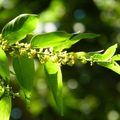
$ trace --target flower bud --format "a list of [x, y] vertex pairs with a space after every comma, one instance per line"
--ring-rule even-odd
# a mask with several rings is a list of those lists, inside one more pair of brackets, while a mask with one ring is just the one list
[[58, 61], [58, 57], [59, 56], [55, 55], [51, 57], [52, 62], [57, 62]]

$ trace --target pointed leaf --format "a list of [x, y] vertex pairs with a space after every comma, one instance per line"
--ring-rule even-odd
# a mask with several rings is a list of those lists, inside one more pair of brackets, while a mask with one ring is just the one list
[[112, 62], [99, 62], [98, 65], [105, 67], [112, 70], [113, 71], [119, 74], [120, 74], [120, 67], [118, 63], [114, 61]]
[[20, 58], [13, 58], [13, 67], [17, 77], [20, 85], [25, 95], [26, 102], [29, 108], [30, 102], [31, 92], [33, 84], [34, 74], [34, 63], [33, 59], [29, 59], [27, 54], [23, 54], [25, 55]]
[[69, 34], [64, 32], [49, 32], [51, 33], [40, 34], [33, 37], [31, 41], [31, 47], [34, 48], [40, 48], [53, 47], [60, 44], [60, 43], [65, 41], [69, 39], [72, 35], [73, 34]]
[[70, 48], [72, 45], [76, 43], [82, 39], [88, 38], [92, 38], [99, 37], [99, 34], [88, 33], [85, 33], [81, 34], [74, 34], [68, 39], [70, 40], [67, 40], [61, 43], [54, 47], [54, 50], [57, 51], [61, 51], [66, 48]]
[[112, 46], [107, 49], [104, 53], [105, 54], [97, 54], [93, 55], [93, 59], [104, 60], [109, 60], [114, 54], [116, 50], [117, 46], [117, 44], [116, 44]]
[[100, 53], [104, 50], [99, 50], [101, 51], [89, 52], [90, 53], [82, 52], [76, 52], [77, 57], [85, 57], [86, 59], [90, 59], [90, 57], [98, 53]]
[[0, 99], [0, 120], [9, 120], [10, 119], [11, 107], [11, 98], [9, 97], [4, 97], [4, 99], [3, 97], [1, 101]]
[[114, 45], [110, 47], [105, 51], [103, 55], [105, 60], [107, 60], [111, 58], [115, 53], [116, 52], [117, 44]]
[[62, 32], [51, 32], [49, 33], [41, 34], [36, 36], [32, 38], [31, 43], [31, 47], [34, 48], [43, 48], [50, 47], [54, 47], [54, 50], [59, 51], [63, 50], [63, 49], [71, 47], [71, 46], [80, 40], [84, 38], [92, 38], [100, 36], [97, 34], [88, 33], [78, 34], [73, 34]]
[[9, 83], [10, 76], [9, 73], [9, 66], [7, 57], [4, 51], [0, 48], [0, 76], [2, 76], [4, 80], [6, 80], [7, 83]]
[[69, 39], [74, 41], [75, 40], [79, 40], [89, 38], [93, 38], [101, 36], [99, 34], [89, 33], [84, 33], [80, 34], [77, 34]]
[[44, 64], [45, 73], [47, 78], [47, 81], [52, 91], [52, 93], [54, 97], [56, 104], [61, 114], [63, 115], [63, 107], [62, 92], [62, 75], [60, 67], [57, 63], [53, 63], [52, 61], [48, 61], [48, 62]]
[[21, 40], [26, 37], [27, 34], [32, 32], [36, 27], [38, 20], [38, 16], [33, 14], [23, 14], [19, 15], [19, 16], [15, 18], [7, 24], [5, 26], [2, 31], [2, 36], [6, 41], [7, 39], [10, 44], [14, 44], [16, 42]]

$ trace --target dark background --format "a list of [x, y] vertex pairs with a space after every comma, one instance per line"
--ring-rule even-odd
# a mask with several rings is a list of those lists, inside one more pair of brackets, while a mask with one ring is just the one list
[[[26, 108], [25, 104], [22, 97], [13, 99], [12, 111], [10, 120], [120, 120], [120, 76], [112, 71], [106, 68], [101, 67], [95, 64], [91, 67], [89, 62], [85, 65], [75, 65], [71, 67], [67, 66], [62, 66], [64, 88], [63, 86], [64, 117], [60, 115], [56, 107], [50, 91], [48, 86], [47, 86], [42, 66], [36, 61], [36, 72], [31, 102], [31, 108]], [[101, 35], [99, 38], [89, 39], [85, 39], [72, 46], [68, 51], [83, 51], [87, 52], [100, 50], [102, 49], [106, 49], [113, 44], [118, 43], [118, 48], [116, 53], [120, 53], [120, 8], [120, 4], [119, 0], [2, 0], [0, 3], [0, 32], [5, 24], [20, 14], [25, 13], [40, 14], [39, 24], [38, 28], [36, 32], [41, 33], [59, 30], [65, 31], [71, 33], [78, 31], [82, 32], [93, 33], [97, 33]], [[18, 85], [13, 76], [12, 84], [15, 91], [18, 92]], [[22, 93], [20, 89], [21, 95]]]

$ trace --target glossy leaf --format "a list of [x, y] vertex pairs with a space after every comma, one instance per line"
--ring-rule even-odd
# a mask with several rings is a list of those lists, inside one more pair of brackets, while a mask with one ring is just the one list
[[117, 44], [114, 45], [110, 47], [105, 51], [103, 55], [105, 60], [109, 59], [115, 54], [117, 46]]
[[90, 53], [82, 52], [76, 52], [77, 57], [85, 57], [86, 59], [90, 59], [90, 57], [96, 54], [103, 52], [103, 50], [99, 50], [101, 51], [89, 52]]
[[4, 99], [3, 97], [1, 101], [0, 99], [0, 120], [9, 120], [10, 119], [11, 109], [11, 98], [9, 97], [4, 97]]
[[10, 44], [14, 44], [16, 42], [21, 40], [26, 37], [27, 34], [30, 33], [35, 29], [38, 22], [38, 16], [33, 14], [23, 14], [19, 15], [19, 16], [15, 18], [7, 24], [5, 25], [2, 31], [2, 36], [6, 41], [7, 39]]
[[43, 48], [50, 47], [54, 47], [54, 50], [59, 51], [63, 50], [63, 49], [71, 47], [71, 46], [80, 40], [84, 38], [92, 38], [100, 36], [97, 34], [88, 33], [90, 34], [86, 33], [80, 34], [73, 34], [62, 32], [51, 32], [49, 33], [41, 34], [36, 36], [32, 38], [31, 43], [31, 47], [34, 48]]
[[113, 55], [112, 60], [119, 61], [120, 61], [120, 54], [114, 56]]
[[98, 65], [105, 67], [112, 70], [113, 71], [119, 74], [120, 74], [120, 67], [118, 63], [114, 61], [112, 62], [99, 62]]
[[27, 54], [23, 54], [25, 55], [20, 58], [13, 58], [13, 67], [15, 72], [20, 85], [25, 95], [26, 102], [28, 107], [29, 107], [30, 103], [31, 92], [33, 84], [34, 74], [34, 63], [33, 59], [29, 59]]
[[94, 54], [92, 58], [94, 60], [105, 60], [105, 59], [103, 55], [104, 54]]
[[75, 40], [79, 40], [89, 38], [93, 38], [101, 36], [99, 34], [89, 33], [84, 33], [80, 34], [77, 34], [69, 39], [73, 41]]
[[4, 51], [0, 48], [0, 76], [2, 76], [4, 80], [6, 80], [7, 83], [9, 83], [10, 76], [9, 73], [9, 66], [7, 57]]
[[37, 35], [32, 38], [31, 43], [30, 43], [32, 48], [42, 48], [53, 47], [59, 45], [60, 43], [65, 41], [69, 39], [72, 35], [73, 34], [69, 34], [64, 32], [51, 32], [49, 33], [41, 34]]
[[93, 55], [93, 59], [104, 60], [109, 60], [114, 54], [116, 50], [117, 46], [117, 44], [116, 44], [112, 46], [107, 49], [104, 53], [105, 54], [97, 54]]
[[76, 43], [82, 39], [88, 38], [92, 38], [99, 37], [99, 34], [88, 33], [85, 33], [81, 34], [74, 34], [67, 40], [61, 43], [54, 47], [54, 50], [57, 51], [61, 51], [66, 48], [70, 48], [72, 45]]
[[88, 57], [88, 53], [84, 52], [76, 52], [77, 57]]
[[48, 62], [44, 64], [45, 73], [47, 78], [47, 81], [52, 91], [52, 93], [54, 97], [56, 104], [61, 114], [63, 115], [63, 107], [62, 92], [62, 75], [60, 67], [57, 63], [54, 63], [50, 61], [48, 61]]

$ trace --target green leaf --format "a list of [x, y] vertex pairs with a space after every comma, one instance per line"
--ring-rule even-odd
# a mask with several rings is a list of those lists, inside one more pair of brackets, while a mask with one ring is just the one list
[[61, 43], [54, 47], [54, 50], [57, 51], [61, 51], [66, 48], [70, 48], [72, 45], [76, 43], [82, 39], [88, 38], [92, 38], [99, 37], [99, 34], [88, 33], [85, 33], [81, 34], [74, 34], [67, 40]]
[[104, 50], [99, 50], [101, 51], [89, 52], [90, 53], [82, 52], [76, 52], [77, 57], [85, 57], [86, 59], [90, 59], [90, 57], [98, 53], [100, 53]]
[[2, 31], [2, 36], [6, 41], [7, 39], [10, 44], [14, 44], [16, 42], [21, 40], [26, 37], [27, 34], [30, 33], [35, 29], [38, 22], [38, 16], [33, 14], [23, 14], [19, 15], [19, 16], [15, 18], [7, 24], [5, 26]]
[[10, 76], [9, 73], [9, 66], [7, 57], [4, 51], [0, 48], [0, 76], [2, 76], [4, 80], [6, 80], [7, 83], [9, 83]]
[[120, 54], [113, 56], [111, 60], [118, 61], [120, 61]]
[[69, 39], [72, 35], [73, 34], [69, 34], [64, 32], [51, 32], [49, 33], [41, 34], [37, 35], [32, 38], [31, 43], [30, 43], [32, 48], [42, 48], [53, 47], [59, 45], [60, 43], [65, 41]]
[[94, 54], [92, 58], [94, 60], [106, 60], [103, 55], [104, 54]]
[[15, 75], [15, 73], [10, 70], [10, 74]]
[[78, 34], [74, 36], [71, 38], [69, 39], [74, 41], [75, 39], [75, 41], [78, 40], [89, 38], [93, 38], [101, 36], [99, 34], [89, 33], [81, 33], [83, 34]]
[[29, 107], [30, 103], [31, 92], [33, 84], [34, 74], [34, 63], [33, 59], [29, 59], [27, 53], [25, 54], [21, 58], [15, 57], [17, 58], [13, 58], [13, 67], [15, 72], [20, 85], [25, 95], [26, 102], [28, 107]]
[[84, 38], [92, 38], [100, 36], [97, 34], [88, 33], [78, 34], [73, 34], [62, 32], [51, 32], [49, 33], [48, 33], [37, 35], [33, 37], [30, 44], [31, 44], [31, 48], [41, 48], [54, 47], [55, 52], [56, 51], [60, 51], [66, 48], [68, 48], [72, 46], [74, 44], [80, 40]]
[[49, 60], [48, 62], [44, 64], [45, 73], [47, 78], [47, 81], [52, 91], [52, 93], [54, 97], [56, 104], [62, 116], [63, 114], [63, 106], [62, 91], [62, 75], [60, 67], [57, 63], [53, 63], [53, 62]]
[[105, 51], [103, 55], [105, 60], [107, 60], [111, 58], [115, 53], [116, 52], [117, 44], [114, 45], [110, 47]]
[[9, 97], [4, 97], [4, 99], [3, 97], [1, 101], [0, 99], [0, 120], [9, 120], [10, 119], [11, 107], [11, 98]]
[[116, 50], [117, 46], [117, 44], [116, 44], [112, 46], [107, 49], [104, 53], [105, 54], [97, 54], [93, 55], [93, 59], [104, 60], [109, 60], [114, 54]]
[[105, 67], [112, 70], [113, 71], [119, 74], [120, 74], [120, 67], [118, 63], [114, 61], [112, 62], [99, 62], [98, 65]]
[[88, 53], [84, 52], [76, 52], [77, 57], [87, 57], [88, 55]]
[[100, 51], [88, 52], [89, 57], [90, 56], [94, 56], [92, 55], [98, 54], [104, 51], [105, 50], [98, 50]]

